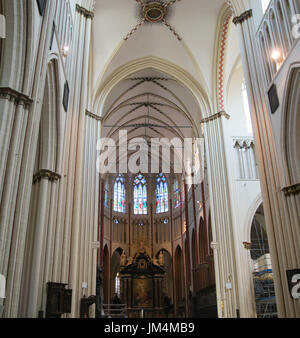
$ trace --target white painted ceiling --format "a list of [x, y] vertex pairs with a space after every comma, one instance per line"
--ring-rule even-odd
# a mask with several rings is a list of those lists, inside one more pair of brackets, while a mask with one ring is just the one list
[[114, 70], [132, 60], [147, 56], [155, 56], [168, 60], [192, 74], [199, 82], [209, 95], [212, 93], [213, 80], [212, 82], [215, 38], [218, 14], [225, 0], [183, 0], [170, 6], [170, 14], [167, 18], [167, 22], [172, 26], [182, 39], [181, 42], [163, 23], [151, 24], [147, 23], [138, 29], [127, 41], [122, 40], [140, 20], [139, 13], [141, 5], [134, 0], [95, 0], [95, 17], [93, 23], [93, 84], [94, 88], [98, 87]]

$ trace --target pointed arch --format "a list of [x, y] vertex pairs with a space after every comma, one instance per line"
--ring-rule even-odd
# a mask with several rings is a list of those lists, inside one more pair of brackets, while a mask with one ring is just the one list
[[125, 180], [124, 176], [120, 175], [116, 178], [116, 180], [114, 186], [114, 211], [117, 212], [122, 213], [126, 213], [126, 195]]
[[300, 63], [292, 67], [289, 74], [289, 78], [286, 91], [287, 97], [285, 104], [285, 112], [283, 116], [284, 119], [283, 124], [283, 153], [286, 154], [286, 163], [288, 171], [288, 178], [289, 184], [295, 185], [300, 183], [300, 151], [299, 147], [300, 141], [300, 135], [299, 131], [300, 125]]
[[169, 205], [168, 186], [167, 181], [165, 175], [161, 173], [157, 176], [156, 181], [156, 213], [158, 214], [165, 213], [169, 211]]
[[148, 205], [147, 196], [147, 182], [145, 178], [142, 174], [140, 174], [135, 177], [133, 189], [134, 205], [134, 214], [137, 215], [147, 215], [147, 203]]
[[110, 299], [109, 293], [110, 287], [109, 282], [110, 284], [110, 275], [109, 277], [110, 271], [110, 257], [108, 247], [106, 244], [103, 251], [103, 286], [104, 300], [105, 304], [108, 304]]
[[174, 200], [173, 201], [174, 208], [178, 208], [181, 204], [181, 193], [179, 185], [178, 179], [175, 179], [173, 189]]

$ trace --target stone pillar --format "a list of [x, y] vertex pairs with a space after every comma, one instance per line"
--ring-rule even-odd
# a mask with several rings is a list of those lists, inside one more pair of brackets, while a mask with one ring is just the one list
[[225, 146], [223, 130], [224, 119], [229, 119], [229, 115], [224, 112], [220, 112], [201, 121], [205, 127], [205, 137], [207, 146], [208, 168], [211, 212], [213, 233], [213, 241], [218, 249], [214, 250], [216, 277], [217, 300], [219, 317], [232, 318], [236, 317], [238, 306], [238, 288], [236, 276], [235, 245], [234, 236], [232, 226], [232, 220], [230, 200], [230, 194], [228, 185], [227, 166], [225, 154]]
[[69, 187], [71, 195], [74, 188], [74, 201], [72, 217], [72, 228], [71, 247], [69, 284], [73, 291], [72, 300], [72, 310], [71, 317], [79, 317], [79, 310], [81, 294], [80, 275], [80, 269], [82, 262], [80, 262], [80, 242], [81, 222], [83, 178], [84, 158], [84, 149], [85, 131], [86, 113], [88, 93], [89, 56], [90, 52], [91, 30], [91, 22], [93, 18], [93, 13], [82, 7], [76, 5], [76, 23], [77, 31], [75, 35], [78, 40], [74, 47], [74, 54], [76, 55], [77, 67], [74, 67], [75, 75], [72, 83], [74, 86], [73, 100], [70, 106], [70, 111], [77, 115], [74, 119], [75, 126], [71, 133], [75, 136], [70, 136], [77, 142], [71, 145], [71, 151], [76, 161], [74, 164], [75, 170], [72, 174], [74, 184], [73, 187]]
[[299, 300], [293, 300], [290, 295], [286, 273], [286, 270], [299, 269], [300, 265], [300, 261], [299, 257], [300, 247], [299, 206], [300, 200], [299, 196], [300, 188], [290, 193], [282, 188], [279, 180], [281, 172], [277, 162], [277, 157], [274, 138], [272, 131], [267, 99], [264, 86], [264, 70], [261, 63], [256, 61], [261, 58], [259, 51], [254, 24], [252, 17], [252, 10], [243, 11], [240, 6], [239, 1], [233, 0], [231, 2], [236, 12], [236, 16], [234, 20], [238, 30], [240, 41], [242, 61], [251, 108], [251, 112], [254, 131], [254, 135], [257, 153], [259, 160], [259, 168], [264, 207], [269, 245], [271, 254], [277, 305], [279, 317], [300, 317], [300, 304]]
[[[5, 10], [7, 10], [7, 23], [14, 25], [15, 29], [8, 29], [3, 61], [7, 66], [3, 68], [1, 81], [2, 91], [8, 92], [1, 98], [0, 137], [0, 154], [1, 158], [0, 171], [0, 187], [1, 205], [0, 228], [3, 232], [0, 236], [0, 269], [7, 277], [7, 297], [5, 301], [4, 317], [17, 317], [19, 308], [26, 235], [34, 166], [42, 105], [48, 61], [48, 54], [55, 8], [54, 2], [48, 2], [41, 23], [41, 29], [38, 36], [38, 40], [33, 39], [30, 25], [26, 26], [24, 18], [33, 13], [32, 3], [24, 7], [24, 1], [12, 1], [5, 2]], [[21, 105], [26, 101], [24, 109]], [[8, 98], [13, 96], [13, 100]]]
[[173, 288], [173, 296], [174, 314], [175, 319], [177, 315], [177, 308], [176, 289], [176, 285], [175, 281], [176, 277], [175, 272], [175, 261], [174, 242], [174, 228], [173, 209], [173, 203], [171, 198], [170, 200], [170, 218], [171, 222], [170, 227], [171, 234], [170, 238], [171, 238], [171, 250], [172, 258], [172, 270]]
[[[200, 243], [198, 243], [198, 235], [197, 216], [196, 204], [195, 191], [195, 186], [193, 183], [192, 188], [192, 194], [193, 208], [194, 226], [195, 245], [195, 248], [192, 248], [192, 250], [196, 250], [196, 256], [195, 254], [196, 260], [196, 262], [193, 262], [195, 269], [199, 263], [199, 247]], [[195, 289], [195, 285], [193, 285], [194, 290]]]
[[45, 261], [46, 257], [49, 257], [46, 252], [50, 249], [51, 243], [46, 239], [51, 238], [51, 219], [51, 199], [58, 197], [55, 193], [56, 187], [56, 181], [61, 177], [57, 174], [46, 170], [40, 170], [35, 176], [36, 191], [37, 195], [36, 213], [36, 217], [33, 221], [32, 231], [34, 232], [33, 236], [32, 251], [30, 263], [26, 268], [30, 269], [28, 289], [28, 301], [26, 315], [30, 318], [37, 318], [38, 312], [40, 310], [45, 310], [46, 307], [40, 308], [42, 305], [43, 292], [44, 294], [44, 307], [46, 300], [46, 284], [48, 281], [44, 271], [50, 268]]

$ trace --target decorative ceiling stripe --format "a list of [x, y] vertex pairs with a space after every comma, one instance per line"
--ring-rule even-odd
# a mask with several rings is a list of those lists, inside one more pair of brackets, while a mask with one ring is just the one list
[[170, 30], [179, 41], [183, 40], [182, 39], [172, 26], [166, 21], [169, 11], [169, 7], [177, 2], [182, 0], [171, 0], [167, 2], [160, 0], [147, 1], [139, 0], [135, 0], [141, 7], [141, 17], [140, 21], [124, 38], [125, 42], [143, 25], [148, 23], [153, 24], [157, 24], [161, 23], [170, 29]]
[[228, 37], [230, 21], [232, 16], [232, 12], [230, 12], [226, 17], [223, 24], [220, 43], [219, 49], [218, 74], [218, 110], [223, 111], [225, 110], [224, 95], [224, 80], [225, 64], [226, 52]]

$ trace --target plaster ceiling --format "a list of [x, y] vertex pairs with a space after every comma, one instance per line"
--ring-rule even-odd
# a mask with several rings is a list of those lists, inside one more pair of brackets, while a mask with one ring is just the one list
[[134, 0], [95, 0], [95, 17], [93, 23], [93, 77], [92, 82], [95, 91], [108, 76], [120, 66], [138, 58], [153, 56], [168, 60], [193, 75], [207, 93], [211, 96], [213, 83], [212, 79], [213, 69], [215, 36], [218, 16], [221, 8], [224, 4], [224, 0], [182, 0], [171, 5], [166, 20], [178, 36], [162, 23], [145, 23], [140, 27], [125, 41], [124, 39], [141, 19], [141, 5]]

